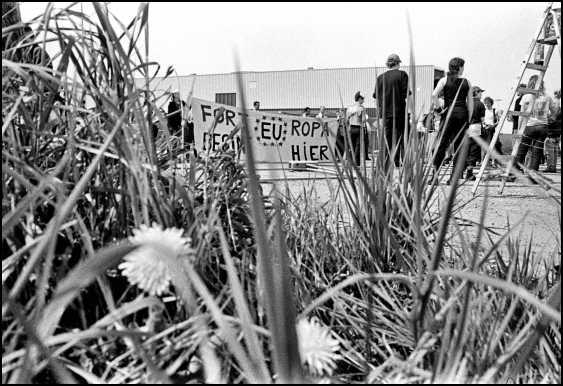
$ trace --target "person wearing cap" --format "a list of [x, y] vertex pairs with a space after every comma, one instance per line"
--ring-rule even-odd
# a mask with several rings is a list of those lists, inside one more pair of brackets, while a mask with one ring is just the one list
[[390, 153], [397, 147], [394, 160], [395, 166], [399, 167], [404, 151], [403, 139], [405, 131], [406, 105], [406, 101], [408, 93], [408, 73], [399, 69], [401, 60], [397, 54], [390, 54], [386, 62], [387, 71], [377, 77], [376, 88], [373, 96], [377, 103], [379, 113], [379, 117], [383, 120], [384, 134], [387, 146], [385, 154], [385, 164], [388, 168]]
[[466, 161], [466, 179], [472, 181], [476, 179], [473, 173], [473, 168], [481, 158], [481, 150], [479, 144], [475, 141], [474, 137], [480, 137], [482, 134], [483, 123], [486, 109], [484, 105], [481, 101], [482, 93], [485, 91], [478, 86], [473, 86], [471, 90], [474, 105], [473, 112], [469, 127], [467, 131], [468, 137], [468, 151]]
[[367, 130], [365, 130], [368, 117], [364, 105], [363, 107], [364, 99], [359, 90], [354, 96], [355, 104], [349, 107], [346, 112], [346, 118], [348, 122], [350, 131], [351, 148], [355, 163], [359, 166], [361, 162], [361, 133], [364, 132], [363, 139], [363, 143], [364, 159], [367, 160], [368, 158], [367, 154], [368, 150], [368, 141]]

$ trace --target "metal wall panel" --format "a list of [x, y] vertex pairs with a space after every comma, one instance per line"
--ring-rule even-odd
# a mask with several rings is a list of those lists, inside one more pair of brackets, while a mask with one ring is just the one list
[[[385, 72], [386, 68], [371, 68], [316, 69], [261, 72], [244, 72], [242, 75], [247, 108], [251, 108], [253, 101], [259, 100], [262, 109], [285, 110], [302, 109], [307, 106], [316, 109], [322, 105], [332, 109], [350, 105], [354, 103], [353, 97], [356, 91], [361, 91], [365, 98], [365, 106], [369, 108], [375, 107], [375, 102], [372, 96], [375, 83], [376, 75]], [[153, 86], [161, 92], [179, 90], [184, 98], [188, 93], [195, 78], [194, 96], [203, 99], [214, 101], [216, 93], [236, 93], [237, 89], [235, 73], [223, 74], [194, 75], [175, 77], [163, 80], [155, 79]], [[416, 109], [417, 113], [428, 110], [431, 102], [431, 95], [434, 83], [435, 66], [417, 66], [415, 70], [416, 74]], [[237, 95], [236, 102], [240, 106], [240, 96]], [[400, 69], [410, 72], [408, 66]]]

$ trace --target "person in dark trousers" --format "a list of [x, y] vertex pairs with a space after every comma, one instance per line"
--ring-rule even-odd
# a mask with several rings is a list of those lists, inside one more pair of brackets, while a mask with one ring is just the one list
[[[544, 143], [548, 133], [548, 127], [549, 117], [553, 115], [554, 104], [551, 98], [544, 93], [543, 81], [540, 86], [538, 95], [528, 94], [524, 95], [521, 102], [523, 111], [531, 114], [528, 120], [522, 136], [521, 142], [518, 148], [514, 163], [514, 165], [518, 170], [522, 171], [522, 166], [525, 161], [526, 154], [531, 151], [529, 169], [538, 171], [542, 156], [543, 156]], [[533, 89], [539, 80], [537, 75], [533, 75], [529, 81], [528, 88]], [[536, 182], [532, 177], [531, 182]]]
[[[185, 117], [184, 118], [185, 122], [184, 123], [184, 137], [185, 145], [189, 146], [194, 144], [194, 129], [193, 114], [191, 105], [187, 108], [187, 112]], [[185, 101], [182, 101], [182, 104], [185, 105]]]
[[174, 92], [172, 95], [172, 99], [168, 105], [168, 127], [171, 135], [179, 135], [179, 133], [182, 128], [182, 117], [180, 97], [178, 92]]
[[[473, 98], [470, 92], [471, 85], [468, 79], [462, 77], [463, 74], [465, 61], [461, 58], [455, 57], [449, 61], [449, 70], [446, 77], [440, 79], [432, 95], [433, 99], [434, 105], [439, 106], [438, 98], [443, 93], [445, 109], [441, 121], [441, 138], [434, 157], [434, 172], [436, 176], [444, 159], [447, 148], [453, 143], [454, 147], [454, 153], [452, 174], [447, 183], [450, 184], [457, 164], [460, 147], [464, 138], [464, 133], [472, 116], [473, 108]], [[434, 183], [434, 176], [431, 182]]]
[[[489, 144], [491, 142], [499, 122], [499, 115], [497, 111], [494, 107], [494, 101], [491, 97], [487, 97], [482, 101], [486, 108], [485, 112], [484, 125], [482, 138]], [[498, 137], [494, 147], [494, 150], [499, 154], [503, 154], [502, 149], [502, 143]], [[490, 161], [492, 167], [493, 166], [497, 165], [497, 162], [492, 159]]]
[[547, 173], [556, 173], [557, 171], [556, 164], [557, 166], [558, 151], [560, 150], [561, 128], [561, 91], [560, 89], [554, 92], [554, 107], [552, 113], [548, 119], [548, 126], [547, 137], [545, 143], [545, 155], [547, 167], [544, 172]]
[[476, 179], [473, 173], [473, 168], [481, 158], [481, 149], [478, 143], [472, 138], [476, 137], [480, 137], [482, 132], [482, 127], [485, 114], [485, 107], [481, 100], [483, 90], [478, 86], [472, 87], [473, 104], [474, 104], [472, 116], [468, 130], [468, 152], [466, 160], [466, 179], [472, 181]]
[[[523, 96], [524, 95], [519, 92], [518, 92], [516, 101], [515, 102], [514, 112], [520, 112], [521, 110], [521, 101]], [[517, 133], [518, 127], [519, 117], [517, 116], [512, 116], [512, 121], [513, 125], [512, 132], [513, 134]], [[520, 83], [519, 88], [525, 88], [526, 86], [525, 84], [521, 84]]]
[[364, 105], [364, 98], [359, 91], [354, 95], [355, 104], [349, 107], [346, 112], [346, 118], [349, 124], [350, 136], [351, 143], [350, 145], [355, 163], [359, 166], [361, 163], [361, 134], [364, 130], [363, 140], [364, 144], [364, 160], [368, 159], [368, 140], [366, 127], [367, 117]]
[[388, 58], [386, 64], [389, 70], [378, 76], [376, 84], [376, 91], [373, 96], [377, 103], [379, 113], [379, 117], [383, 119], [384, 136], [387, 146], [385, 153], [385, 165], [388, 169], [390, 161], [390, 154], [397, 145], [394, 161], [395, 166], [400, 166], [400, 162], [403, 157], [404, 150], [403, 139], [405, 132], [406, 99], [408, 94], [408, 73], [399, 69], [401, 60], [397, 54], [391, 54]]
[[346, 131], [345, 112], [340, 110], [336, 114], [337, 124], [338, 122], [338, 127], [336, 136], [335, 149], [336, 147], [335, 153], [338, 160], [340, 160], [344, 158], [346, 148], [345, 141], [346, 143], [345, 135]]

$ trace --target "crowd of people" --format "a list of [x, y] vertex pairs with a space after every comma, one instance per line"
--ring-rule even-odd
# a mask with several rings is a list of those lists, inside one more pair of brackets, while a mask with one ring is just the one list
[[[452, 177], [458, 163], [461, 148], [467, 131], [467, 154], [464, 166], [464, 179], [475, 180], [473, 168], [482, 162], [486, 151], [482, 150], [475, 136], [490, 144], [503, 113], [494, 107], [494, 100], [490, 97], [481, 98], [484, 91], [480, 86], [473, 86], [469, 80], [463, 76], [465, 61], [457, 57], [450, 60], [447, 75], [438, 81], [432, 95], [433, 104], [428, 114], [423, 115], [423, 125], [433, 127], [435, 119], [439, 121], [439, 139], [434, 152], [433, 165], [435, 175], [447, 158], [452, 158]], [[537, 94], [532, 91], [518, 94], [515, 103], [514, 111], [528, 114], [526, 126], [523, 130], [522, 138], [514, 163], [515, 167], [521, 172], [523, 164], [529, 169], [537, 171], [541, 163], [547, 163], [546, 172], [555, 174], [561, 133], [561, 90], [556, 91], [553, 98], [546, 94], [543, 81]], [[385, 141], [384, 164], [389, 167], [393, 150], [394, 152], [393, 162], [396, 167], [400, 167], [404, 154], [404, 138], [408, 133], [410, 119], [406, 108], [407, 98], [410, 93], [408, 74], [400, 69], [401, 59], [395, 54], [391, 54], [386, 63], [389, 70], [378, 76], [373, 96], [376, 101], [377, 117], [381, 123], [383, 137]], [[368, 150], [366, 124], [368, 117], [366, 110], [363, 106], [364, 98], [358, 91], [355, 96], [355, 103], [346, 110], [344, 117], [349, 129], [351, 148], [355, 162], [359, 164], [362, 150], [365, 159], [369, 159]], [[513, 122], [513, 134], [519, 133], [519, 116], [507, 115], [507, 119]], [[533, 75], [527, 85], [520, 85], [524, 89], [533, 90], [539, 78], [538, 75]], [[498, 155], [503, 155], [502, 142], [497, 138], [493, 148]], [[360, 133], [363, 129], [365, 133], [363, 150], [360, 144]], [[342, 150], [342, 141], [337, 140], [337, 149]], [[499, 162], [492, 160], [490, 166], [497, 166]], [[434, 117], [427, 122], [429, 116]], [[515, 178], [510, 174], [509, 179]]]
[[[502, 114], [494, 105], [494, 100], [489, 96], [482, 98], [484, 90], [478, 86], [474, 86], [464, 75], [465, 60], [456, 57], [450, 60], [447, 75], [438, 81], [432, 94], [432, 105], [427, 113], [423, 115], [423, 125], [430, 128], [438, 127], [439, 139], [434, 149], [433, 168], [435, 176], [443, 163], [452, 160], [452, 177], [456, 168], [462, 144], [467, 142], [467, 152], [462, 177], [468, 180], [474, 180], [473, 168], [482, 162], [485, 154], [475, 137], [479, 137], [487, 143], [492, 141]], [[546, 172], [555, 172], [561, 132], [561, 119], [560, 90], [556, 91], [554, 99], [547, 95], [542, 81], [537, 95], [531, 92], [517, 95], [513, 111], [529, 114], [515, 160], [515, 167], [522, 171], [522, 164], [533, 170], [538, 170], [541, 163], [547, 162]], [[376, 103], [376, 113], [380, 123], [380, 137], [385, 141], [384, 164], [387, 169], [393, 163], [395, 167], [400, 167], [404, 156], [404, 139], [408, 136], [410, 125], [410, 114], [407, 108], [407, 99], [410, 94], [408, 73], [400, 69], [401, 60], [397, 54], [390, 54], [386, 62], [387, 71], [377, 77], [373, 97]], [[369, 117], [364, 106], [365, 97], [358, 91], [354, 96], [354, 104], [336, 114], [340, 124], [336, 144], [337, 155], [344, 156], [347, 140], [354, 162], [359, 165], [362, 159], [370, 160], [367, 124]], [[183, 133], [184, 140], [189, 144], [193, 143], [194, 129], [190, 110], [179, 97], [178, 93], [174, 93], [168, 107], [168, 125], [171, 133]], [[300, 116], [322, 119], [327, 117], [325, 106], [321, 106], [317, 115], [312, 115], [310, 107], [305, 107]], [[521, 85], [520, 89], [534, 89], [539, 78], [534, 74], [526, 85]], [[508, 115], [513, 125], [513, 134], [518, 132], [520, 117]], [[494, 149], [497, 154], [503, 155], [501, 140], [496, 139]], [[260, 111], [260, 101], [254, 101], [253, 106], [255, 111]], [[498, 161], [492, 160], [490, 166], [496, 166]], [[468, 139], [464, 142], [466, 132]]]

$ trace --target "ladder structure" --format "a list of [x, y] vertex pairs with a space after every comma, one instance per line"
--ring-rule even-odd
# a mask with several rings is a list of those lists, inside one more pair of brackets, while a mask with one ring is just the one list
[[[519, 117], [518, 127], [518, 131], [514, 136], [514, 142], [512, 152], [505, 172], [502, 177], [499, 192], [502, 193], [507, 179], [510, 175], [522, 136], [531, 113], [516, 111], [511, 109], [514, 105], [518, 94], [532, 94], [534, 97], [540, 94], [541, 85], [556, 45], [561, 56], [561, 11], [560, 2], [556, 7], [552, 2], [547, 8], [544, 14], [543, 19], [536, 34], [535, 34], [526, 57], [521, 67], [516, 85], [513, 90], [508, 106], [503, 113], [499, 121], [492, 139], [473, 186], [472, 191], [473, 195], [475, 194], [484, 174], [491, 155], [494, 151], [495, 145], [507, 120], [508, 116]], [[533, 88], [521, 87], [520, 86], [525, 78], [532, 70], [539, 76]], [[539, 61], [534, 57], [537, 50], [544, 50], [547, 46], [547, 52], [544, 52], [543, 60]]]

